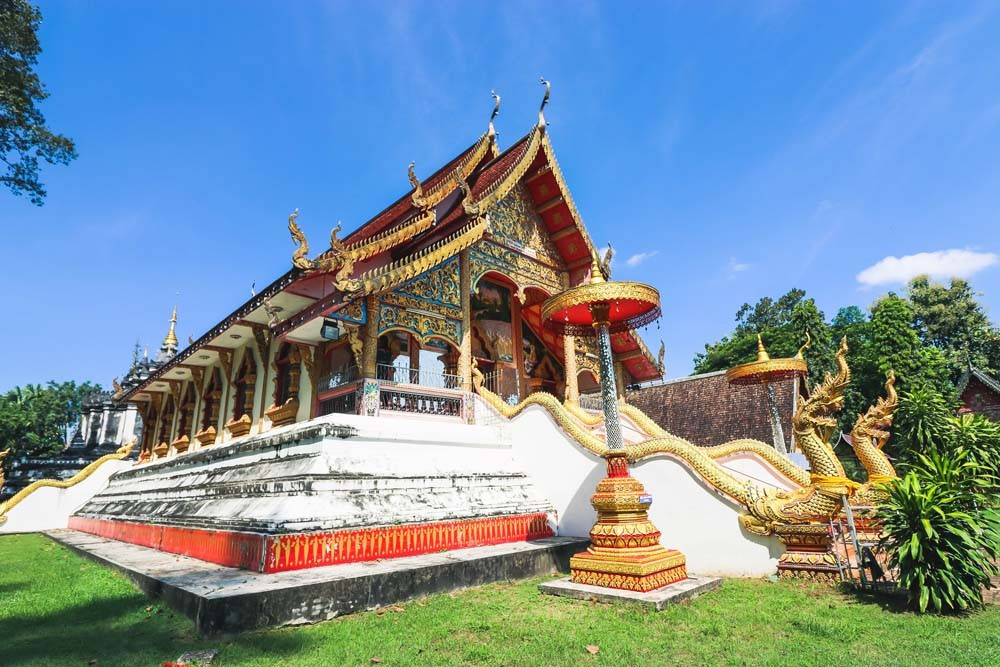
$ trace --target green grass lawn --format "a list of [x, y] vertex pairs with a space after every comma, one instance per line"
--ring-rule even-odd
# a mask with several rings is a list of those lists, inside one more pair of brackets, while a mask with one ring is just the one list
[[[407, 603], [383, 612], [362, 613], [315, 625], [252, 633], [228, 640], [199, 639], [186, 619], [142, 595], [123, 577], [81, 558], [39, 535], [0, 536], [0, 665], [116, 665], [158, 666], [193, 648], [219, 648], [215, 666], [301, 665], [306, 666], [375, 665], [432, 665], [853, 665], [1000, 665], [1000, 607], [964, 618], [913, 615], [819, 586], [749, 580], [727, 580], [722, 589], [659, 613], [538, 595], [537, 580], [494, 585]], [[598, 654], [587, 653], [586, 645], [599, 646]]]

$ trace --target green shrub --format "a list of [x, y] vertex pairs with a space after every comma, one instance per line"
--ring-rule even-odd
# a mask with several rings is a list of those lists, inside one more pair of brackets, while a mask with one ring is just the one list
[[939, 612], [973, 609], [982, 605], [981, 589], [989, 584], [989, 577], [997, 573], [997, 568], [992, 562], [1000, 553], [1000, 515], [986, 491], [992, 483], [990, 473], [962, 447], [937, 452], [934, 446], [927, 455], [920, 455], [904, 476], [887, 487], [888, 498], [878, 511], [883, 527], [883, 545], [890, 555], [891, 565], [898, 568], [900, 585], [908, 591], [910, 603], [922, 612], [930, 607]]
[[919, 454], [927, 453], [946, 444], [951, 430], [949, 420], [954, 412], [953, 407], [947, 398], [934, 388], [924, 385], [900, 394], [898, 407], [894, 419], [892, 445], [900, 461], [906, 463], [915, 462]]

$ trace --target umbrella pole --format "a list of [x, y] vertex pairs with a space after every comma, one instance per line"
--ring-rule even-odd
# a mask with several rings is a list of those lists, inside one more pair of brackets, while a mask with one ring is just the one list
[[780, 453], [787, 454], [788, 452], [785, 441], [776, 398], [776, 393], [772, 384], [769, 381], [766, 386], [774, 448]]

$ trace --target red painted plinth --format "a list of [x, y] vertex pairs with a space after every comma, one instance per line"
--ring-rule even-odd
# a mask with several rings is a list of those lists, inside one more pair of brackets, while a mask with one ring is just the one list
[[69, 521], [69, 528], [126, 542], [192, 557], [222, 565], [269, 573], [346, 563], [367, 561], [534, 539], [554, 536], [544, 513], [359, 529], [279, 535], [218, 531], [162, 525], [73, 517]]

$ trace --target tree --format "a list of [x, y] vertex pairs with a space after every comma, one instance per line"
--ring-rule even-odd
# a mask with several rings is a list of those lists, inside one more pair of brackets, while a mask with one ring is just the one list
[[0, 175], [0, 181], [16, 195], [26, 194], [33, 204], [43, 205], [46, 192], [39, 180], [39, 159], [52, 164], [66, 164], [77, 156], [71, 140], [48, 129], [44, 117], [35, 104], [47, 98], [48, 94], [34, 70], [41, 49], [36, 33], [41, 22], [41, 12], [25, 0], [0, 0], [0, 160], [6, 167], [6, 172]]
[[930, 282], [928, 276], [922, 275], [911, 280], [907, 286], [907, 295], [913, 310], [915, 328], [921, 341], [942, 351], [947, 362], [952, 379], [957, 379], [970, 363], [995, 374], [1000, 368], [1000, 347], [996, 342], [1000, 335], [990, 322], [969, 283], [961, 278], [952, 278], [948, 286]]
[[913, 323], [915, 319], [914, 311], [908, 301], [891, 292], [872, 306], [872, 340], [877, 358], [877, 371], [883, 378], [890, 370], [896, 373], [899, 390], [910, 390], [922, 385], [932, 386], [942, 393], [948, 394], [951, 390], [946, 359], [939, 349], [922, 344]]
[[701, 373], [722, 370], [754, 360], [757, 353], [757, 334], [761, 335], [771, 357], [793, 356], [805, 341], [805, 332], [808, 327], [814, 343], [806, 354], [807, 362], [820, 364], [824, 371], [832, 367], [833, 352], [823, 314], [816, 307], [813, 299], [805, 299], [805, 292], [794, 288], [776, 301], [768, 297], [761, 298], [754, 306], [744, 303], [736, 313], [737, 326], [732, 334], [713, 344], [705, 344], [705, 352], [695, 356], [695, 373]]
[[11, 448], [11, 457], [52, 454], [61, 450], [66, 443], [69, 429], [75, 424], [80, 413], [83, 401], [88, 395], [100, 390], [99, 386], [87, 382], [78, 385], [74, 382], [58, 383], [51, 380], [46, 386], [29, 384], [24, 387], [17, 387], [0, 396], [0, 451]]

